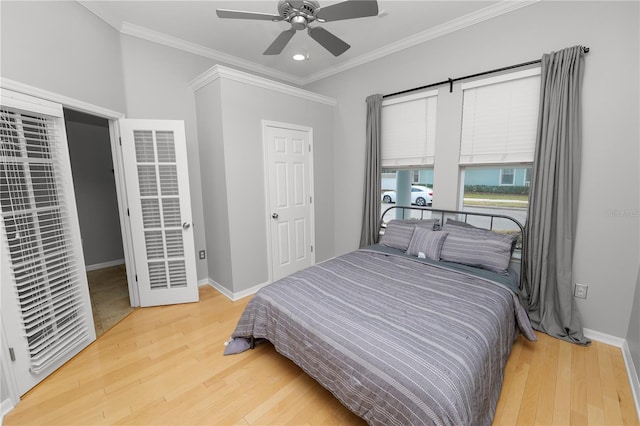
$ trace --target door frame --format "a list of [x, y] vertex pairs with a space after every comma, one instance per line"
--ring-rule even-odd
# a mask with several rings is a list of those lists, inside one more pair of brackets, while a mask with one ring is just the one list
[[268, 153], [266, 146], [268, 141], [267, 136], [267, 128], [274, 127], [299, 131], [307, 133], [310, 147], [308, 173], [309, 193], [312, 200], [309, 219], [311, 223], [309, 239], [313, 249], [310, 253], [312, 266], [316, 263], [315, 224], [315, 203], [313, 157], [314, 150], [313, 145], [313, 127], [268, 120], [262, 120], [262, 135], [264, 187], [265, 201], [266, 240], [268, 271], [268, 283], [273, 282], [273, 255], [271, 247], [272, 243], [271, 218], [270, 193], [270, 189]]
[[[133, 250], [130, 223], [127, 217], [126, 190], [122, 161], [122, 153], [119, 142], [120, 136], [118, 120], [126, 116], [122, 113], [89, 103], [2, 77], [0, 81], [0, 86], [5, 89], [60, 104], [64, 108], [72, 109], [109, 120], [109, 127], [112, 157], [113, 162], [119, 213], [129, 292], [131, 307], [139, 306], [138, 288], [135, 284], [135, 262], [133, 256]], [[5, 376], [9, 389], [8, 397], [14, 406], [19, 402], [20, 398], [16, 384], [15, 374], [5, 355], [1, 357], [1, 370]], [[0, 348], [3, 354], [8, 353], [6, 338], [2, 338]], [[1, 321], [0, 330], [3, 336], [5, 332], [5, 322]]]

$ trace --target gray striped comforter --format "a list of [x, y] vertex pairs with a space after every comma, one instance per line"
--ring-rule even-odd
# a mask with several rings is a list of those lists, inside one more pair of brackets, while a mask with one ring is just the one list
[[529, 339], [536, 339], [516, 295], [505, 287], [464, 273], [417, 262], [405, 257], [384, 254], [364, 249], [335, 258], [289, 276], [260, 290], [248, 304], [233, 334], [234, 338], [252, 336], [269, 340], [280, 353], [292, 360], [333, 394], [347, 407], [373, 425], [413, 425], [426, 424], [491, 425], [503, 378], [504, 368], [519, 327]]

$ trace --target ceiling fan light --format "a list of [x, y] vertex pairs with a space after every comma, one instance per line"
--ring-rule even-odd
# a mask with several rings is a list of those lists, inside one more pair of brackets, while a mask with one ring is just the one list
[[298, 53], [293, 55], [293, 59], [296, 61], [302, 61], [306, 59], [307, 59], [307, 55], [300, 53]]

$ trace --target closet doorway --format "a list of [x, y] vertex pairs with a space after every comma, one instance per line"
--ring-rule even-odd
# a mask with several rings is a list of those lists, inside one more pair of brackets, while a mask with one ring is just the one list
[[132, 311], [127, 278], [118, 205], [109, 127], [109, 120], [69, 109], [64, 109], [65, 122], [78, 215], [95, 329], [97, 338]]

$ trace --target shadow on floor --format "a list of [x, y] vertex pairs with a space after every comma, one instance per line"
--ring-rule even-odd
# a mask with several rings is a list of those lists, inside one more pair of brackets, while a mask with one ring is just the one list
[[126, 269], [124, 264], [116, 266], [87, 272], [88, 283], [95, 327], [97, 338], [134, 310], [130, 305], [128, 286], [126, 276]]

